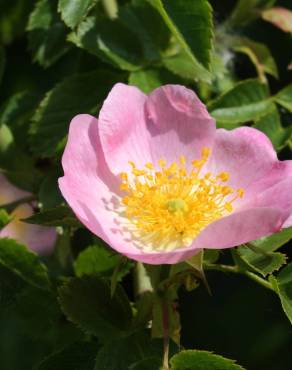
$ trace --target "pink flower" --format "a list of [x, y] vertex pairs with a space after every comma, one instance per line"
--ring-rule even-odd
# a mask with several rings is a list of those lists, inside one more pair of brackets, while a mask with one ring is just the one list
[[101, 109], [98, 120], [90, 115], [78, 115], [71, 122], [68, 141], [62, 160], [64, 175], [58, 182], [63, 195], [83, 224], [117, 251], [133, 259], [152, 264], [173, 263], [187, 259], [203, 248], [230, 248], [273, 233], [292, 225], [292, 161], [279, 162], [269, 139], [261, 132], [253, 128], [243, 127], [230, 131], [215, 128], [215, 123], [193, 91], [179, 85], [167, 85], [157, 89], [147, 96], [134, 87], [118, 84], [113, 87]]
[[[12, 238], [27, 246], [32, 250], [43, 255], [51, 253], [54, 247], [56, 239], [56, 232], [54, 228], [35, 225], [28, 224], [19, 220], [29, 217], [33, 214], [33, 209], [31, 205], [27, 203], [22, 203], [15, 208], [11, 214], [12, 221], [3, 228], [0, 232], [0, 238], [9, 237], [7, 238]], [[4, 175], [0, 174], [0, 207], [30, 196], [31, 194], [16, 187], [7, 181]]]

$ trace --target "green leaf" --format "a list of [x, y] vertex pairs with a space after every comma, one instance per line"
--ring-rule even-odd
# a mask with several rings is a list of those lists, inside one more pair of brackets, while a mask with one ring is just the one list
[[292, 127], [285, 128], [282, 126], [280, 116], [276, 106], [272, 110], [255, 122], [253, 126], [263, 132], [269, 137], [272, 142], [274, 147], [278, 150], [282, 149], [288, 142], [291, 136], [292, 132]]
[[238, 0], [233, 10], [229, 20], [230, 25], [235, 26], [240, 26], [251, 21], [252, 21], [260, 15], [260, 11], [259, 10], [270, 7], [274, 4], [276, 0]]
[[99, 276], [111, 276], [114, 269], [119, 262], [120, 256], [116, 254], [109, 248], [104, 247], [101, 245], [94, 245], [90, 246], [80, 253], [78, 257], [74, 263], [75, 272], [78, 277], [94, 275]]
[[270, 276], [270, 280], [274, 287], [280, 298], [283, 309], [291, 323], [292, 325], [292, 263], [291, 263], [284, 268], [283, 268], [276, 278], [274, 276]]
[[[151, 340], [150, 335], [145, 331], [141, 332], [137, 332], [125, 338], [118, 338], [106, 344], [98, 353], [96, 360], [95, 370], [99, 370], [103, 369], [110, 370], [122, 370], [136, 368], [133, 366], [138, 366], [140, 361], [150, 357], [158, 358], [162, 358], [162, 344], [160, 340]], [[139, 366], [136, 370], [140, 370]]]
[[160, 370], [161, 368], [161, 358], [155, 357], [148, 357], [150, 358], [146, 358], [134, 364], [131, 368], [131, 370]]
[[148, 69], [146, 70], [137, 71], [130, 73], [129, 80], [129, 84], [136, 86], [145, 93], [149, 93], [162, 85], [169, 83], [177, 83], [181, 82], [179, 78], [168, 71], [164, 69]]
[[0, 265], [0, 311], [9, 308], [17, 302], [26, 284], [20, 277], [10, 270], [1, 264]]
[[51, 354], [36, 367], [35, 370], [92, 370], [94, 366], [96, 354], [97, 354], [98, 347], [95, 343], [85, 342], [79, 342], [72, 345], [58, 352]]
[[171, 370], [244, 370], [241, 366], [237, 365], [234, 360], [227, 359], [221, 356], [213, 354], [211, 352], [195, 350], [186, 350], [182, 351], [171, 358], [170, 362], [171, 366]]
[[61, 175], [58, 170], [48, 174], [43, 180], [40, 186], [38, 195], [38, 199], [40, 203], [42, 211], [43, 210], [47, 210], [58, 207], [63, 201], [63, 199], [60, 191], [58, 185], [58, 178], [63, 175]]
[[95, 5], [97, 2], [97, 0], [59, 0], [58, 6], [58, 10], [61, 14], [61, 16], [63, 20], [68, 27], [73, 28], [77, 26], [86, 16], [89, 12]]
[[262, 43], [259, 43], [245, 37], [232, 37], [233, 43], [232, 47], [235, 51], [246, 54], [254, 65], [258, 73], [258, 75], [262, 82], [266, 82], [265, 73], [269, 74], [278, 79], [278, 71], [277, 66], [273, 57], [270, 51], [266, 45]]
[[140, 69], [144, 62], [143, 50], [140, 42], [138, 36], [125, 25], [119, 19], [111, 20], [107, 18], [101, 19], [92, 16], [88, 18], [78, 26], [76, 32], [70, 34], [68, 40], [72, 42], [77, 46], [100, 58], [105, 62], [109, 63], [114, 66], [123, 70], [132, 71]]
[[0, 46], [0, 85], [1, 83], [4, 72], [6, 59], [5, 55], [5, 51], [3, 47]]
[[2, 266], [20, 278], [25, 282], [38, 288], [43, 289], [49, 289], [50, 285], [47, 273], [47, 269], [40, 261], [39, 257], [35, 254], [27, 249], [22, 245], [11, 239], [3, 238], [0, 241], [0, 266]]
[[210, 83], [211, 76], [208, 70], [210, 66], [210, 54], [212, 46], [212, 11], [209, 3], [205, 0], [199, 0], [195, 1], [189, 0], [185, 1], [179, 0], [172, 0], [168, 1], [162, 0], [148, 0], [159, 12], [164, 21], [169, 28], [178, 43], [179, 47], [172, 56], [175, 57], [180, 51], [184, 53], [186, 61], [193, 69], [192, 78], [196, 78]]
[[288, 9], [281, 7], [277, 7], [269, 9], [263, 11], [262, 14], [262, 18], [267, 21], [271, 23], [275, 26], [281, 29], [282, 31], [292, 33], [292, 11]]
[[11, 218], [7, 212], [4, 208], [0, 208], [0, 229], [1, 229], [11, 221]]
[[40, 225], [47, 226], [64, 226], [79, 227], [81, 225], [69, 207], [63, 206], [62, 205], [57, 207], [50, 209], [45, 210], [41, 212], [35, 214], [27, 218], [22, 220], [27, 223]]
[[208, 109], [216, 120], [229, 124], [242, 123], [258, 119], [269, 112], [273, 108], [272, 101], [269, 99], [266, 85], [262, 84], [257, 79], [251, 79], [240, 82], [231, 89], [208, 104]]
[[114, 295], [111, 297], [110, 282], [93, 277], [88, 277], [84, 278], [72, 278], [59, 289], [60, 302], [63, 311], [70, 320], [87, 333], [95, 335], [105, 341], [122, 335], [130, 328], [132, 317], [132, 313], [129, 300], [121, 286], [117, 285]]
[[288, 228], [286, 228], [279, 232], [275, 233], [268, 237], [264, 237], [250, 243], [251, 244], [262, 249], [263, 250], [270, 252], [274, 252], [275, 251], [292, 239], [292, 227]]
[[54, 87], [45, 97], [41, 103], [33, 118], [33, 123], [31, 129], [31, 140], [34, 151], [41, 156], [48, 157], [52, 156], [63, 149], [70, 121], [74, 116], [80, 113], [89, 113], [96, 114], [98, 105], [106, 96], [108, 91], [118, 78], [117, 74], [112, 73], [102, 70], [83, 74], [75, 75], [68, 78]]
[[277, 252], [268, 252], [261, 248], [259, 248], [252, 250], [245, 246], [237, 248], [237, 252], [240, 257], [250, 270], [254, 271], [260, 274], [264, 277], [280, 269], [286, 262], [286, 257], [284, 254]]
[[291, 112], [292, 112], [292, 84], [290, 84], [287, 86], [279, 92], [276, 94], [274, 98], [276, 102]]
[[27, 27], [29, 44], [29, 48], [32, 52], [33, 56], [33, 60], [37, 62], [44, 67], [49, 67], [54, 63], [69, 50], [70, 45], [66, 40], [66, 35], [67, 31], [65, 26], [57, 13], [57, 0], [39, 0], [36, 5], [34, 11], [31, 13]]

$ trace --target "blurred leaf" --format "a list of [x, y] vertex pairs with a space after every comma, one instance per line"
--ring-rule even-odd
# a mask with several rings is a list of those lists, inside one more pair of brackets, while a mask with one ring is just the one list
[[269, 112], [273, 106], [271, 101], [268, 95], [268, 91], [266, 86], [255, 79], [247, 79], [249, 80], [242, 81], [237, 84], [233, 88], [209, 103], [208, 108], [214, 118], [219, 121], [227, 124], [242, 123], [258, 119]]
[[41, 289], [49, 289], [50, 284], [49, 281], [46, 268], [40, 261], [38, 256], [32, 252], [22, 245], [11, 239], [1, 238], [0, 241], [0, 266], [3, 266], [25, 282]]
[[68, 27], [73, 28], [77, 26], [86, 16], [93, 7], [94, 7], [98, 0], [59, 0], [58, 5], [58, 10], [61, 14], [61, 16], [63, 20]]
[[274, 97], [276, 102], [291, 112], [292, 112], [292, 84], [290, 84], [287, 86], [275, 95], [275, 97]]
[[291, 323], [292, 325], [292, 263], [291, 263], [281, 270], [277, 277], [271, 276], [270, 275], [270, 280], [274, 287], [280, 298], [283, 309]]
[[164, 333], [164, 323], [165, 317], [167, 317], [168, 323], [168, 335], [175, 343], [180, 344], [180, 330], [181, 332], [180, 316], [176, 306], [176, 302], [170, 299], [165, 298], [163, 299], [156, 297], [153, 302], [152, 315], [152, 338], [163, 338], [165, 334]]
[[14, 39], [18, 37], [24, 33], [27, 19], [32, 7], [33, 1], [29, 0], [0, 0], [0, 7], [1, 11], [0, 16], [0, 44], [10, 44]]
[[26, 284], [21, 278], [9, 269], [0, 263], [0, 310], [11, 308], [12, 305], [16, 303], [18, 299]]
[[276, 150], [282, 149], [288, 142], [291, 136], [292, 132], [292, 127], [285, 128], [282, 126], [279, 113], [275, 106], [272, 110], [255, 122], [253, 126], [263, 132], [269, 137], [273, 144]]
[[234, 41], [232, 46], [235, 51], [246, 54], [254, 65], [257, 71], [258, 75], [262, 82], [266, 82], [265, 73], [269, 74], [278, 79], [278, 71], [277, 66], [273, 57], [270, 51], [266, 45], [262, 43], [256, 42], [252, 40], [245, 37], [235, 37], [231, 39]]
[[78, 26], [77, 30], [69, 35], [69, 40], [79, 47], [88, 51], [89, 52], [114, 66], [123, 70], [132, 71], [139, 69], [143, 64], [144, 60], [142, 47], [136, 33], [133, 32], [118, 19], [112, 20], [105, 18], [99, 19], [92, 16], [88, 18]]
[[75, 272], [78, 277], [94, 275], [98, 276], [105, 275], [111, 275], [116, 265], [118, 264], [120, 256], [116, 254], [109, 248], [104, 247], [100, 245], [93, 245], [95, 246], [90, 246], [80, 253], [78, 257], [74, 263]]
[[275, 2], [277, 0], [238, 0], [234, 8], [228, 21], [232, 26], [241, 26], [247, 23], [252, 21], [260, 15], [259, 10], [271, 7]]
[[98, 347], [96, 343], [84, 342], [79, 342], [71, 345], [58, 352], [51, 354], [38, 365], [35, 369], [36, 370], [93, 370]]
[[279, 232], [275, 233], [268, 237], [264, 237], [250, 243], [251, 244], [262, 249], [266, 251], [272, 252], [275, 251], [292, 239], [292, 227], [288, 228], [286, 228]]
[[210, 82], [211, 76], [208, 70], [210, 66], [210, 54], [212, 46], [212, 11], [209, 3], [205, 0], [197, 0], [196, 2], [189, 0], [185, 1], [177, 0], [163, 1], [165, 0], [148, 0], [159, 12], [175, 38], [179, 45], [181, 50], [177, 50], [173, 58], [182, 51], [187, 63], [192, 66], [193, 72], [192, 77], [203, 81]]
[[[149, 357], [162, 358], [162, 345], [161, 341], [153, 341], [145, 330], [141, 332], [137, 332], [127, 337], [114, 339], [114, 340], [106, 344], [98, 353], [96, 360], [95, 370], [99, 370], [103, 369], [110, 370], [122, 370], [135, 368], [134, 366], [138, 365], [139, 362]], [[141, 370], [138, 366], [137, 370]]]
[[60, 205], [60, 206], [50, 209], [45, 210], [35, 214], [23, 220], [24, 222], [32, 224], [36, 224], [46, 226], [65, 226], [78, 227], [81, 225], [69, 207]]
[[130, 73], [129, 80], [129, 84], [136, 86], [145, 93], [149, 93], [162, 85], [169, 83], [179, 83], [181, 80], [170, 72], [164, 69], [146, 69], [148, 70], [143, 70]]
[[41, 204], [41, 206], [42, 210], [47, 209], [51, 209], [59, 206], [63, 201], [63, 199], [60, 191], [58, 185], [58, 179], [61, 175], [58, 170], [53, 172], [47, 174], [47, 175], [42, 182], [40, 186], [38, 197], [38, 199]]
[[170, 359], [171, 370], [244, 370], [241, 366], [237, 365], [234, 361], [212, 353], [211, 352], [195, 350], [184, 350], [174, 356]]
[[267, 21], [271, 23], [285, 32], [292, 32], [292, 11], [282, 7], [275, 7], [263, 11], [262, 14], [262, 18]]
[[0, 85], [1, 83], [4, 72], [6, 59], [5, 55], [5, 51], [3, 47], [1, 45], [0, 48]]
[[37, 62], [44, 67], [49, 67], [69, 50], [70, 44], [66, 42], [66, 28], [57, 14], [57, 0], [39, 0], [36, 5], [34, 11], [31, 13], [27, 27], [29, 44], [29, 48], [32, 52], [33, 56], [33, 60]]
[[54, 87], [44, 98], [34, 116], [31, 128], [32, 143], [34, 151], [38, 154], [45, 157], [52, 156], [57, 152], [63, 149], [70, 121], [74, 116], [80, 113], [89, 113], [96, 114], [98, 105], [106, 96], [108, 91], [118, 78], [117, 74], [108, 72], [103, 70], [98, 70], [90, 73], [74, 75], [66, 79]]
[[146, 358], [134, 364], [131, 368], [131, 370], [160, 370], [161, 368], [161, 358], [152, 356], [154, 357], [152, 357]]
[[124, 291], [120, 285], [117, 286], [114, 294], [111, 298], [110, 283], [94, 277], [83, 278], [72, 278], [59, 289], [59, 299], [63, 311], [70, 320], [87, 333], [95, 335], [105, 341], [118, 337], [124, 334], [130, 328], [132, 317], [132, 313], [129, 301]]
[[265, 251], [264, 249], [260, 248], [253, 250], [251, 250], [245, 246], [241, 246], [236, 250], [239, 255], [240, 259], [247, 265], [247, 268], [260, 274], [265, 277], [270, 274], [280, 269], [286, 262], [287, 257], [283, 254], [278, 252], [273, 252]]

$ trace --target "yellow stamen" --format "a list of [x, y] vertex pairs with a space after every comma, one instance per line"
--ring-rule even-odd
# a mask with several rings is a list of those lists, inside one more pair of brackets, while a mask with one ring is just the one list
[[122, 201], [125, 207], [125, 214], [132, 225], [130, 229], [141, 242], [151, 246], [152, 250], [170, 250], [188, 246], [203, 229], [209, 224], [233, 211], [233, 202], [244, 196], [244, 189], [235, 190], [225, 184], [230, 178], [229, 172], [222, 172], [215, 176], [210, 172], [200, 175], [201, 170], [211, 154], [210, 148], [202, 148], [201, 158], [191, 161], [192, 166], [186, 166], [186, 159], [183, 155], [179, 157], [179, 161], [168, 165], [164, 159], [158, 160], [159, 171], [155, 170], [155, 166], [151, 163], [146, 163], [143, 170], [138, 169], [134, 163], [129, 161], [132, 168], [130, 177], [125, 173], [121, 173], [122, 185], [119, 187], [127, 193]]

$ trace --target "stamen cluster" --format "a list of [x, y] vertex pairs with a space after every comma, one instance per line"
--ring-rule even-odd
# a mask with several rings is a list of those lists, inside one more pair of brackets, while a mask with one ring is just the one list
[[215, 176], [210, 172], [201, 175], [202, 170], [210, 155], [210, 148], [203, 148], [201, 158], [193, 161], [187, 165], [185, 157], [181, 155], [178, 162], [174, 162], [168, 166], [164, 159], [159, 159], [157, 168], [151, 163], [146, 163], [143, 169], [138, 169], [133, 161], [128, 163], [132, 166], [131, 174], [121, 173], [122, 184], [120, 188], [127, 193], [122, 200], [125, 207], [125, 215], [131, 221], [133, 233], [143, 241], [150, 243], [155, 250], [172, 250], [190, 245], [194, 239], [207, 225], [233, 211], [233, 202], [244, 195], [243, 188], [236, 191], [226, 184], [230, 176], [228, 172], [222, 172]]

